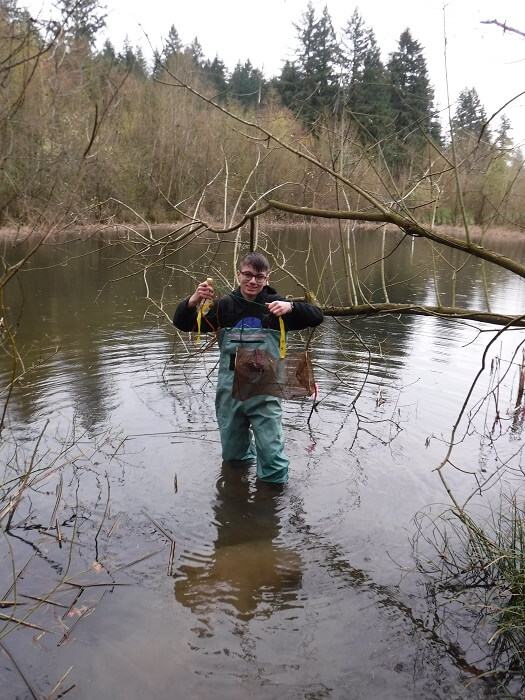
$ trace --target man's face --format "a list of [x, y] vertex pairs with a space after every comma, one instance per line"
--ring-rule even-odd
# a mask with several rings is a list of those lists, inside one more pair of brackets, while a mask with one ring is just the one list
[[268, 281], [269, 271], [258, 271], [250, 265], [243, 265], [241, 270], [237, 271], [237, 276], [242, 296], [253, 301]]

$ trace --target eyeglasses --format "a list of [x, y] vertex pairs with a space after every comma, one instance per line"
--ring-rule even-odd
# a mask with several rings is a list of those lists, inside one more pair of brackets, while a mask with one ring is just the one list
[[268, 277], [268, 274], [258, 273], [259, 274], [254, 274], [250, 272], [246, 271], [239, 271], [239, 274], [243, 277], [245, 281], [249, 281], [253, 278], [258, 282], [260, 282], [264, 280]]

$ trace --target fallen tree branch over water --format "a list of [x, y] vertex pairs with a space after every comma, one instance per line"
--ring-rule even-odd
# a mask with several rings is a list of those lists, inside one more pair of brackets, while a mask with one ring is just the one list
[[237, 223], [225, 228], [220, 228], [208, 223], [200, 222], [208, 231], [218, 234], [225, 234], [239, 229], [246, 223], [260, 216], [273, 209], [306, 217], [369, 223], [390, 224], [403, 231], [411, 237], [424, 238], [492, 263], [510, 271], [525, 279], [525, 265], [516, 260], [505, 256], [479, 244], [444, 234], [423, 226], [408, 218], [394, 212], [382, 210], [377, 213], [369, 210], [363, 211], [326, 210], [307, 207], [302, 207], [275, 200], [268, 200], [265, 204], [245, 214]]
[[525, 327], [525, 320], [522, 315], [514, 316], [455, 307], [431, 306], [389, 303], [368, 303], [359, 305], [341, 306], [320, 306], [326, 316], [363, 316], [392, 314], [397, 315], [418, 315], [448, 319], [459, 319], [513, 327]]
[[385, 213], [384, 211], [377, 213], [366, 211], [347, 211], [314, 209], [296, 206], [273, 200], [268, 200], [268, 206], [280, 210], [312, 217], [335, 219], [392, 224], [411, 236], [424, 238], [495, 264], [516, 274], [525, 279], [525, 265], [513, 259], [503, 255], [474, 242], [446, 235], [425, 227], [399, 214], [392, 212]]

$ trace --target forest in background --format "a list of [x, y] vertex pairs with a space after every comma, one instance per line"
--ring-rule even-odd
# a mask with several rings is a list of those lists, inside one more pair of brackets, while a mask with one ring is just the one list
[[58, 0], [61, 22], [36, 20], [19, 8], [17, 0], [0, 1], [0, 63], [2, 99], [0, 109], [0, 225], [32, 224], [74, 214], [80, 222], [127, 221], [138, 216], [151, 223], [170, 223], [196, 212], [224, 225], [278, 188], [279, 198], [297, 206], [357, 210], [366, 205], [357, 192], [341, 194], [329, 173], [319, 171], [289, 150], [267, 143], [255, 129], [240, 130], [225, 113], [180, 86], [188, 84], [212, 102], [279, 137], [285, 145], [298, 146], [345, 178], [350, 178], [385, 202], [398, 202], [425, 224], [463, 224], [464, 218], [486, 230], [492, 226], [508, 228], [525, 225], [523, 154], [512, 146], [510, 121], [503, 115], [489, 121], [475, 88], [467, 85], [461, 93], [447, 129], [445, 116], [435, 111], [432, 86], [422, 47], [406, 28], [385, 66], [372, 28], [366, 26], [356, 9], [340, 32], [336, 32], [326, 8], [318, 17], [310, 4], [296, 24], [297, 46], [294, 60], [284, 62], [281, 74], [268, 79], [248, 61], [228, 73], [220, 57], [205, 58], [197, 39], [183, 47], [175, 26], [167, 27], [165, 47], [150, 66], [140, 50], [126, 44], [119, 50], [108, 41], [97, 51], [94, 41], [105, 25], [105, 8], [96, 0]]

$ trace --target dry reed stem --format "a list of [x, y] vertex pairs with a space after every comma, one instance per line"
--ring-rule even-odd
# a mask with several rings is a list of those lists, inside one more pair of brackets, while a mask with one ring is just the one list
[[63, 483], [63, 475], [64, 474], [60, 473], [59, 483], [57, 484], [56, 491], [56, 499], [54, 508], [50, 518], [49, 525], [49, 529], [51, 528], [53, 523], [56, 519], [58, 509], [62, 493]]
[[14, 601], [0, 600], [0, 608], [14, 607], [17, 606], [21, 605], [25, 605], [28, 603], [22, 603], [18, 601]]
[[174, 539], [171, 543], [170, 553], [167, 570], [167, 574], [168, 576], [172, 576], [173, 570], [173, 565], [175, 549], [175, 542]]
[[[46, 696], [46, 700], [52, 700], [53, 696], [64, 682], [66, 678], [72, 670], [74, 666], [70, 666], [68, 670], [64, 674], [48, 695]], [[74, 687], [74, 685], [62, 693], [63, 695]]]
[[[67, 605], [48, 599], [40, 597], [22, 593], [21, 596], [28, 599], [37, 601], [38, 602], [45, 603], [50, 605], [67, 609], [68, 607]], [[16, 602], [17, 606], [21, 605], [25, 605], [27, 603], [20, 602]]]
[[16, 625], [20, 625], [41, 631], [51, 633], [51, 631], [47, 629], [37, 625], [30, 623], [24, 621], [11, 616], [0, 613], [0, 619], [7, 620], [5, 621], [11, 622]]
[[155, 550], [144, 555], [130, 562], [111, 570], [111, 573], [116, 573], [126, 569], [133, 565], [141, 562], [163, 551], [162, 549], [158, 549], [160, 550]]

